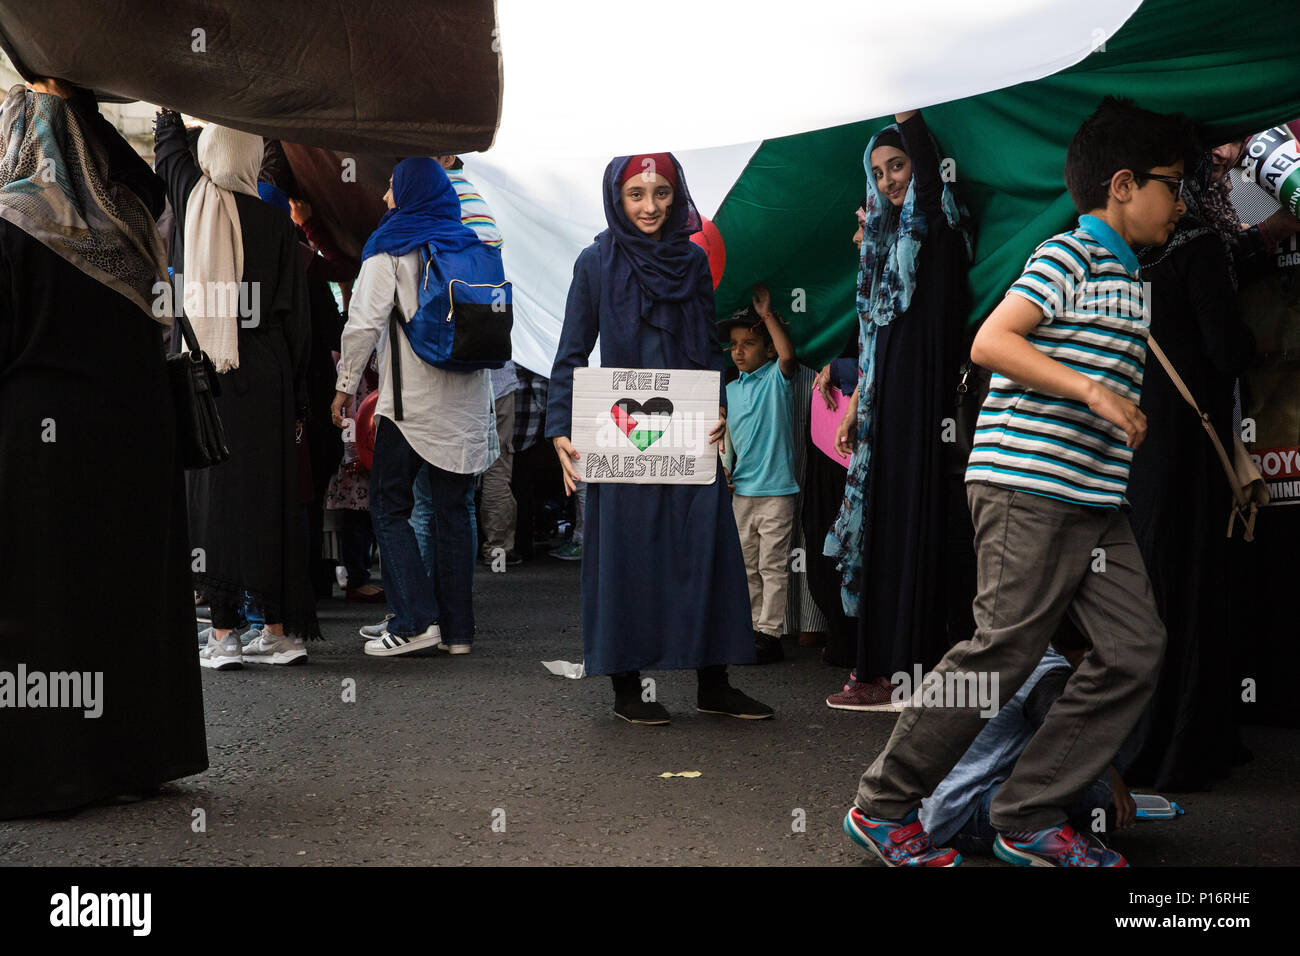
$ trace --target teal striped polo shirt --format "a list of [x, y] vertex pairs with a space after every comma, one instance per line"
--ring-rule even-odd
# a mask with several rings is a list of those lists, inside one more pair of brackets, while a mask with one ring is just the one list
[[482, 242], [490, 247], [502, 247], [502, 237], [495, 220], [486, 202], [473, 183], [469, 181], [461, 171], [447, 170], [447, 176], [456, 191], [461, 204], [462, 214], [462, 224], [474, 230]]
[[[1137, 257], [1115, 230], [1098, 217], [1083, 215], [1076, 229], [1053, 237], [1036, 248], [1019, 279], [1007, 291], [1033, 302], [1043, 313], [1043, 321], [1027, 338], [1040, 352], [1102, 384], [1136, 404], [1140, 401], [1150, 319], [1148, 291], [1140, 280]], [[1088, 506], [1117, 507], [1124, 501], [1132, 455], [1123, 430], [1091, 411], [1085, 403], [1030, 389], [995, 373], [978, 418], [975, 438], [966, 473], [966, 482], [982, 482]]]

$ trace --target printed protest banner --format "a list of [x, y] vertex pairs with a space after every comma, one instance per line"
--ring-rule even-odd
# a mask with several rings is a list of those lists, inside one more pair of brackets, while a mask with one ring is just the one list
[[712, 484], [717, 476], [718, 449], [707, 437], [719, 419], [720, 375], [717, 371], [603, 368], [578, 368], [574, 375], [571, 442], [581, 456], [575, 464], [582, 480], [597, 483], [676, 484]]
[[1250, 453], [1252, 459], [1260, 470], [1266, 482], [1270, 497], [1269, 505], [1300, 505], [1300, 446], [1287, 447], [1253, 448]]

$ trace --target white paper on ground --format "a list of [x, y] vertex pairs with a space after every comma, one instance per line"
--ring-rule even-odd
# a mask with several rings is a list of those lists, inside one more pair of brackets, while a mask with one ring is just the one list
[[582, 679], [585, 675], [585, 662], [575, 664], [567, 661], [557, 660], [540, 662], [554, 675], [574, 679]]

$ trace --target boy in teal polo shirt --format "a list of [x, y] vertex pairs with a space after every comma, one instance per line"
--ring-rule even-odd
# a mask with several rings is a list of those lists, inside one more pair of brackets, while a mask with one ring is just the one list
[[733, 493], [733, 506], [746, 566], [758, 663], [770, 663], [784, 659], [780, 639], [787, 601], [789, 549], [795, 517], [795, 503], [799, 487], [795, 477], [792, 410], [793, 378], [798, 368], [793, 346], [778, 317], [771, 311], [769, 291], [761, 284], [754, 287], [753, 304], [720, 325], [741, 375], [727, 386], [728, 426], [736, 457], [730, 477]]
[[890, 866], [951, 866], [961, 861], [955, 850], [933, 847], [916, 809], [951, 770], [986, 724], [961, 687], [1018, 688], [1031, 675], [1067, 614], [1091, 646], [990, 804], [995, 856], [1019, 866], [1127, 866], [1120, 854], [1092, 844], [1069, 824], [1067, 810], [1100, 775], [1135, 726], [1155, 687], [1166, 638], [1141, 555], [1124, 509], [1130, 459], [1146, 435], [1146, 419], [1139, 407], [1151, 308], [1133, 247], [1163, 245], [1186, 207], [1181, 198], [1184, 169], [1198, 151], [1187, 118], [1153, 113], [1109, 96], [1077, 131], [1066, 152], [1065, 181], [1080, 216], [1078, 227], [1043, 241], [973, 340], [971, 359], [995, 373], [981, 410], [966, 475], [978, 557], [978, 589], [973, 608], [977, 632], [948, 651], [926, 683], [950, 690], [929, 703], [918, 693], [900, 716], [886, 747], [863, 775], [844, 825], [849, 837]]

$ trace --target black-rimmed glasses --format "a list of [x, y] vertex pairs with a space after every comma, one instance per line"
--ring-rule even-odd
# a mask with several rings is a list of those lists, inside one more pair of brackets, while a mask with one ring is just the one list
[[[1176, 201], [1180, 199], [1184, 187], [1185, 177], [1173, 177], [1152, 173], [1144, 173], [1142, 174], [1134, 174], [1137, 179], [1155, 180], [1165, 183], [1173, 194]], [[1111, 177], [1101, 183], [1108, 186], [1111, 181]]]

